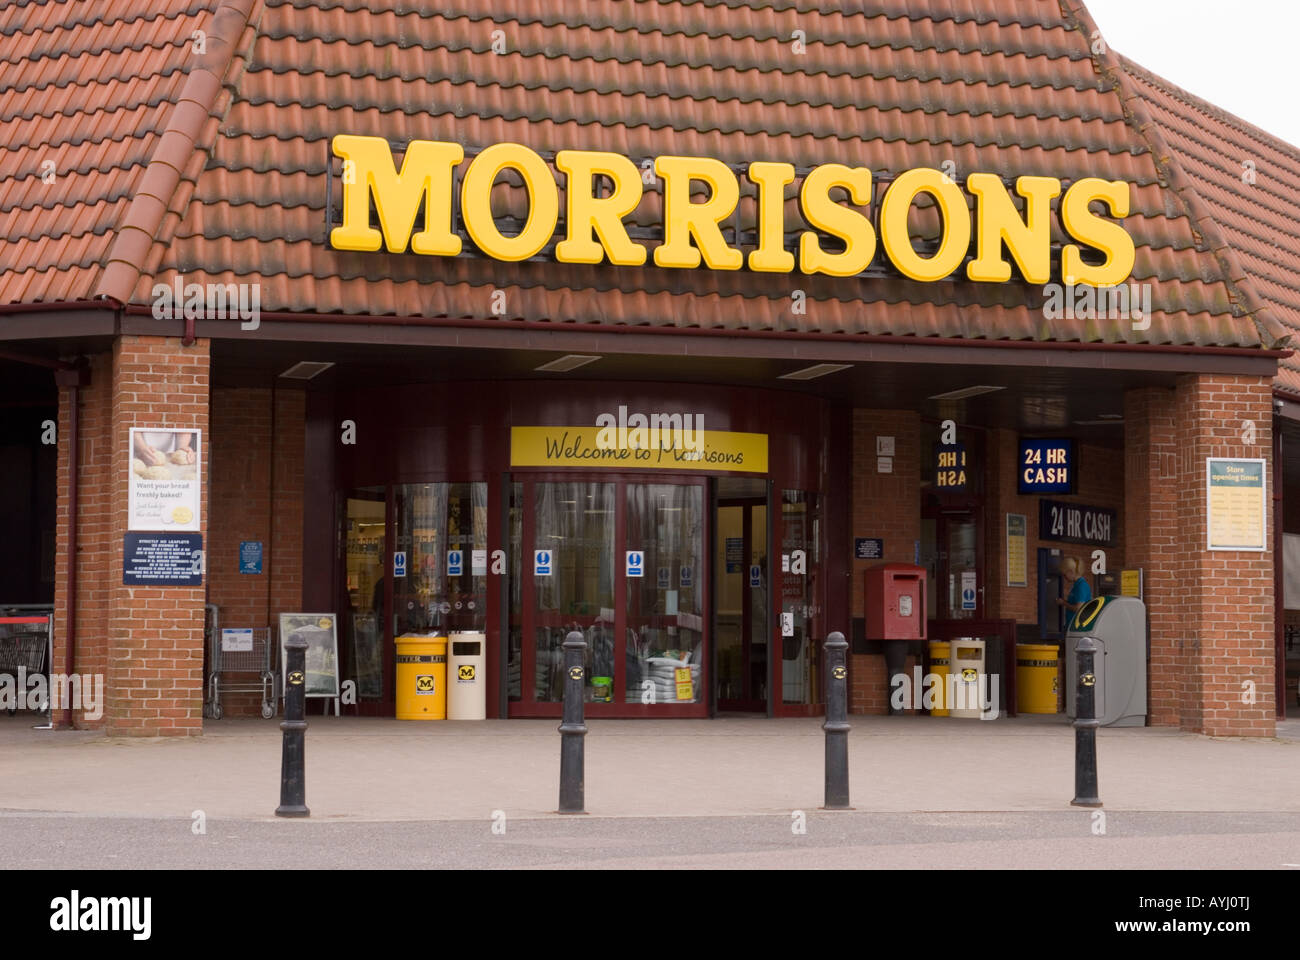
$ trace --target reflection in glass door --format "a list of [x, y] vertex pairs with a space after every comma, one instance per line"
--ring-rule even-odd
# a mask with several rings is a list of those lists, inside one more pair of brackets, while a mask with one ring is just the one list
[[780, 521], [781, 560], [775, 574], [779, 579], [779, 628], [781, 656], [780, 668], [782, 704], [812, 706], [822, 703], [821, 652], [823, 633], [818, 598], [820, 594], [820, 522], [817, 494], [803, 491], [783, 490], [782, 495]]
[[390, 675], [384, 654], [386, 581], [384, 575], [386, 520], [386, 500], [383, 486], [352, 490], [343, 501], [344, 584], [347, 594], [347, 614], [341, 625], [343, 636], [341, 646], [343, 678], [355, 680], [358, 713], [375, 713], [384, 698], [385, 678]]
[[475, 570], [473, 564], [475, 550], [485, 559], [487, 544], [487, 484], [482, 482], [438, 482], [394, 486], [395, 551], [406, 553], [405, 576], [392, 578], [394, 637], [405, 635], [446, 636], [452, 632], [487, 631], [487, 571], [485, 563]]
[[642, 576], [626, 578], [626, 612], [625, 623], [627, 675], [625, 702], [652, 705], [702, 702], [704, 642], [703, 617], [703, 488], [698, 484], [656, 483], [627, 483], [626, 488], [626, 549], [643, 553]]
[[769, 613], [766, 482], [725, 479], [719, 481], [714, 548], [714, 637], [717, 671], [717, 707], [719, 711], [764, 712], [767, 705]]
[[921, 558], [933, 587], [927, 591], [928, 617], [933, 620], [968, 619], [982, 619], [984, 586], [980, 579], [981, 561], [979, 514], [969, 510], [942, 510], [932, 507], [922, 521]]
[[607, 699], [616, 677], [614, 573], [615, 509], [615, 484], [579, 481], [534, 483], [532, 563], [533, 605], [524, 612], [532, 617], [533, 693], [536, 702], [562, 702], [564, 681], [562, 644], [568, 631], [581, 630], [587, 645], [585, 662], [588, 699]]
[[[704, 526], [704, 480], [697, 478], [657, 477], [650, 483], [638, 477], [605, 476], [597, 480], [550, 475], [537, 479], [523, 477], [513, 491], [509, 523], [513, 543], [518, 530], [512, 576], [522, 587], [517, 601], [511, 596], [507, 676], [511, 716], [558, 716], [564, 688], [563, 642], [570, 631], [579, 630], [587, 643], [584, 692], [589, 716], [706, 715], [711, 672], [706, 666], [705, 624], [709, 609]], [[628, 564], [629, 551], [641, 562]]]

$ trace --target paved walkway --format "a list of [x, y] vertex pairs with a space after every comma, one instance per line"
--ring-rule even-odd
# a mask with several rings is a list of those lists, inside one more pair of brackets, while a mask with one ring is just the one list
[[[511, 818], [550, 817], [557, 806], [559, 741], [556, 720], [411, 723], [388, 720], [312, 716], [307, 736], [307, 800], [315, 820], [486, 819], [499, 809]], [[280, 734], [277, 722], [248, 719], [207, 720], [204, 737], [151, 740], [107, 738], [89, 732], [36, 731], [22, 714], [0, 718], [0, 810], [61, 812], [101, 816], [189, 817], [197, 810], [217, 819], [261, 819], [270, 816], [279, 799]], [[816, 809], [822, 801], [823, 755], [821, 720], [714, 719], [710, 720], [595, 720], [587, 737], [586, 804], [592, 815], [626, 817], [766, 815]], [[1025, 717], [989, 722], [919, 717], [854, 717], [849, 743], [854, 808], [875, 811], [1066, 811], [1073, 792], [1073, 731], [1064, 718]], [[1273, 740], [1211, 739], [1164, 728], [1100, 730], [1099, 792], [1108, 810], [1175, 811], [1300, 811], [1300, 722], [1290, 720]]]

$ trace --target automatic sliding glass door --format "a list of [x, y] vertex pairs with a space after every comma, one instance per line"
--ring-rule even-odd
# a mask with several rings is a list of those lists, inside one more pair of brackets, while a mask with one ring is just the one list
[[[511, 603], [509, 682], [512, 716], [558, 716], [564, 690], [563, 642], [569, 631], [580, 630], [586, 642], [585, 696], [591, 716], [706, 715], [708, 674], [705, 642], [708, 602], [703, 478], [605, 477], [598, 478], [520, 477], [512, 504], [511, 525], [519, 524], [519, 549], [513, 550], [514, 578], [519, 585], [518, 604]], [[629, 565], [629, 552], [641, 562]]]

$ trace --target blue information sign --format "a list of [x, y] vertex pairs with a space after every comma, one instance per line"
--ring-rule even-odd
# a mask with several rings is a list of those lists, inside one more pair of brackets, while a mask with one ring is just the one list
[[1019, 441], [1017, 464], [1018, 492], [1022, 494], [1051, 493], [1072, 493], [1075, 485], [1076, 458], [1074, 440], [1066, 438], [1049, 439], [1037, 438], [1023, 438]]
[[128, 533], [124, 533], [124, 552], [123, 585], [148, 585], [197, 586], [202, 584], [203, 556], [202, 535], [198, 533], [178, 534], [146, 533]]
[[239, 549], [239, 573], [257, 575], [263, 573], [263, 543], [259, 541], [241, 541]]

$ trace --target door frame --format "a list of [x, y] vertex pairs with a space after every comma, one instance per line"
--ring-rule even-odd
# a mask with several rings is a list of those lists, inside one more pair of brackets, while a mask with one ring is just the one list
[[[715, 612], [710, 616], [709, 625], [714, 681], [711, 691], [711, 715], [722, 713], [765, 713], [771, 715], [772, 702], [773, 640], [769, 608], [768, 627], [766, 631], [766, 698], [755, 697], [727, 700], [728, 706], [723, 707], [723, 701], [715, 687], [720, 677], [717, 666], [718, 650]], [[711, 524], [717, 537], [717, 510], [724, 507], [738, 507], [743, 510], [742, 533], [742, 557], [752, 557], [752, 509], [758, 505], [765, 508], [765, 531], [768, 566], [769, 600], [770, 596], [772, 547], [771, 483], [765, 483], [766, 490], [762, 495], [751, 497], [714, 497], [711, 506]], [[742, 678], [751, 678], [749, 663], [752, 634], [752, 599], [747, 568], [742, 574], [742, 649], [741, 664]], [[715, 593], [718, 585], [715, 579], [710, 586], [710, 609], [716, 612]], [[749, 562], [745, 561], [743, 566], [748, 568]]]
[[[508, 717], [562, 717], [563, 701], [535, 701], [536, 639], [534, 566], [528, 560], [535, 548], [535, 484], [541, 482], [612, 483], [614, 487], [615, 520], [614, 541], [614, 654], [615, 670], [612, 702], [584, 702], [584, 716], [600, 718], [678, 717], [705, 718], [709, 717], [709, 691], [714, 680], [711, 665], [712, 576], [707, 561], [711, 559], [711, 531], [707, 513], [702, 517], [701, 530], [701, 596], [702, 646], [700, 687], [694, 703], [643, 704], [626, 702], [627, 663], [627, 577], [619, 574], [627, 544], [626, 489], [629, 484], [671, 484], [701, 487], [701, 510], [709, 510], [709, 475], [690, 473], [518, 470], [511, 473], [511, 481], [522, 484], [523, 507], [519, 557], [521, 652], [520, 699], [508, 703]], [[511, 625], [505, 622], [500, 628], [507, 633]]]
[[[829, 499], [821, 489], [770, 480], [769, 485], [769, 591], [769, 717], [816, 717], [825, 715], [825, 659], [824, 646], [827, 628], [826, 591], [829, 566], [828, 561], [829, 537], [825, 522]], [[783, 643], [781, 633], [782, 594], [779, 589], [784, 541], [782, 496], [786, 491], [802, 493], [816, 497], [817, 517], [822, 529], [817, 556], [808, 556], [808, 563], [817, 565], [818, 574], [816, 586], [810, 591], [810, 601], [818, 610], [815, 622], [819, 629], [808, 628], [808, 643], [817, 650], [815, 668], [818, 699], [811, 703], [785, 703], [783, 699], [784, 673], [784, 660], [780, 655]]]
[[[935, 520], [936, 582], [932, 585], [936, 600], [936, 619], [985, 619], [988, 599], [988, 583], [986, 557], [985, 511], [981, 500], [946, 502], [931, 500], [922, 505], [921, 518]], [[976, 607], [971, 617], [953, 617], [953, 611], [947, 608], [947, 583], [944, 577], [950, 573], [947, 528], [949, 522], [967, 517], [975, 524], [975, 567], [977, 574]]]

